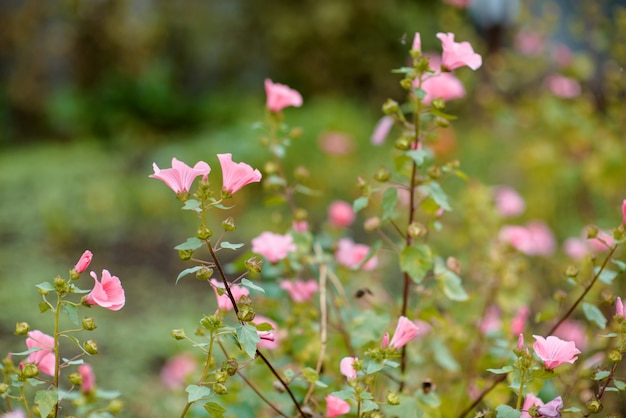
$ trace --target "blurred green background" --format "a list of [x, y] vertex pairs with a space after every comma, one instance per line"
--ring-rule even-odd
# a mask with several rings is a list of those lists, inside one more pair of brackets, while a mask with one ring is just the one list
[[[94, 311], [99, 327], [94, 333], [104, 355], [93, 359], [102, 387], [123, 391], [127, 417], [169, 416], [166, 411], [179, 411], [181, 399], [166, 396], [157, 376], [164, 361], [182, 348], [168, 336], [172, 328], [193, 327], [200, 314], [215, 310], [213, 293], [191, 281], [174, 286], [177, 273], [185, 267], [172, 249], [196, 229], [190, 213], [180, 213], [178, 203], [162, 183], [149, 179], [152, 161], [168, 168], [172, 156], [191, 164], [204, 159], [217, 170], [216, 153], [233, 152], [233, 158], [261, 168], [267, 158], [252, 123], [264, 119], [264, 78], [287, 84], [304, 94], [304, 108], [286, 110], [289, 125], [303, 128], [303, 134], [291, 150], [290, 165], [306, 165], [312, 174], [311, 183], [324, 194], [307, 202], [313, 226], [323, 223], [329, 201], [340, 198], [349, 201], [357, 196], [356, 177], [378, 169], [380, 150], [370, 145], [369, 138], [385, 98], [403, 99], [398, 77], [390, 71], [405, 64], [414, 32], [421, 32], [424, 51], [441, 52], [436, 32], [455, 32], [457, 40], [469, 40], [484, 57], [484, 66], [475, 73], [467, 69], [458, 71], [468, 90], [467, 98], [449, 103], [448, 110], [460, 118], [442, 134], [437, 152], [442, 160], [459, 159], [471, 182], [513, 186], [525, 197], [528, 209], [520, 222], [541, 218], [553, 229], [560, 243], [592, 222], [606, 229], [619, 223], [621, 200], [626, 197], [625, 128], [626, 10], [621, 1], [573, 2], [570, 8], [551, 1], [503, 2], [502, 11], [476, 6], [469, 10], [434, 1], [239, 0], [221, 1], [142, 0], [38, 1], [0, 1], [0, 233], [0, 353], [22, 350], [22, 338], [12, 335], [16, 320], [49, 332], [49, 317], [38, 313], [39, 296], [33, 285], [68, 271], [85, 248], [94, 251], [93, 271], [105, 268], [120, 277], [127, 293], [127, 306], [118, 313]], [[236, 198], [240, 240], [248, 240], [266, 229], [272, 212], [256, 205], [261, 190], [251, 187]], [[570, 99], [555, 96], [546, 86], [546, 76], [558, 73], [573, 78], [583, 87], [580, 95]], [[460, 181], [449, 185], [455, 210], [449, 224], [459, 224], [473, 189]], [[332, 154], [323, 149], [330, 136], [349, 144], [347, 154]], [[461, 254], [468, 242], [461, 233], [439, 245]]]

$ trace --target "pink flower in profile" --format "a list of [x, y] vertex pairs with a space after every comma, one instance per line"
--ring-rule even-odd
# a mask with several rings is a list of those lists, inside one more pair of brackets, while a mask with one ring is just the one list
[[525, 204], [524, 200], [518, 192], [509, 187], [500, 186], [495, 189], [495, 195], [494, 199], [496, 204], [496, 208], [501, 216], [506, 217], [514, 217], [523, 213], [525, 209]]
[[345, 401], [339, 398], [332, 395], [328, 395], [325, 399], [327, 404], [326, 407], [326, 416], [329, 418], [333, 418], [342, 415], [347, 414], [350, 410], [350, 405]]
[[574, 79], [560, 75], [556, 74], [546, 77], [545, 83], [547, 88], [556, 96], [567, 99], [576, 97], [581, 94], [581, 87], [579, 83]]
[[0, 414], [0, 418], [27, 418], [26, 414], [21, 410], [19, 409], [4, 413], [1, 416]]
[[[219, 294], [217, 288], [224, 289], [223, 284], [215, 279], [211, 279], [210, 281], [213, 286], [212, 286], [215, 293], [218, 306], [218, 309], [226, 311], [233, 309], [232, 303], [225, 290], [222, 295]], [[242, 286], [230, 284], [230, 289], [236, 302], [244, 295], [249, 296], [249, 290]]]
[[330, 206], [328, 212], [328, 216], [330, 223], [334, 226], [341, 228], [347, 227], [353, 223], [355, 219], [355, 214], [352, 205], [347, 202], [343, 201], [334, 201]]
[[90, 263], [92, 259], [93, 255], [91, 251], [87, 250], [81, 255], [81, 256], [79, 260], [75, 266], [73, 270], [80, 274], [81, 273], [82, 273], [86, 270]]
[[91, 272], [90, 274], [94, 279], [95, 282], [94, 287], [90, 293], [85, 298], [85, 303], [92, 305], [96, 305], [114, 311], [120, 310], [125, 304], [125, 294], [119, 278], [110, 274], [108, 270], [104, 269], [102, 272], [101, 281], [99, 281], [95, 272]]
[[187, 378], [196, 370], [198, 366], [196, 358], [191, 353], [181, 353], [168, 360], [162, 368], [160, 374], [161, 381], [165, 387], [171, 390], [183, 388], [185, 386]]
[[190, 190], [192, 184], [196, 177], [202, 175], [206, 181], [207, 177], [211, 170], [210, 166], [206, 162], [202, 161], [195, 164], [193, 168], [173, 157], [172, 162], [172, 168], [161, 170], [156, 163], [153, 163], [154, 174], [150, 175], [149, 177], [161, 180], [177, 194], [186, 193]]
[[533, 345], [533, 348], [535, 352], [542, 360], [546, 369], [551, 370], [564, 363], [569, 363], [573, 364], [577, 359], [577, 355], [581, 353], [576, 347], [574, 341], [564, 341], [555, 336], [548, 336], [546, 340], [542, 336], [533, 335], [536, 341]]
[[421, 52], [421, 37], [419, 32], [416, 32], [414, 36], [414, 40], [413, 41], [411, 50]]
[[501, 316], [500, 309], [495, 305], [491, 305], [486, 308], [485, 314], [479, 324], [479, 329], [483, 335], [488, 335], [496, 332], [500, 330], [501, 326]]
[[55, 371], [56, 358], [54, 352], [54, 338], [38, 330], [29, 331], [26, 341], [27, 348], [30, 349], [36, 348], [40, 350], [30, 353], [25, 362], [36, 364], [40, 371], [48, 375], [53, 376]]
[[78, 371], [82, 378], [81, 391], [84, 393], [90, 393], [95, 387], [95, 375], [92, 367], [88, 364], [82, 364], [78, 367]]
[[563, 402], [561, 396], [560, 396], [544, 404], [546, 405], [540, 406], [537, 410], [537, 412], [546, 418], [560, 418], [561, 416], [560, 410], [563, 408]]
[[359, 359], [355, 357], [344, 357], [340, 362], [340, 370], [341, 374], [345, 376], [348, 380], [352, 380], [357, 378], [357, 372], [353, 365]]
[[465, 41], [458, 43], [454, 41], [454, 33], [438, 33], [437, 37], [441, 40], [443, 49], [442, 60], [442, 68], [447, 71], [450, 71], [460, 67], [467, 66], [474, 70], [478, 69], [482, 64], [482, 57], [478, 54], [474, 52], [470, 43]]
[[465, 89], [460, 80], [450, 73], [446, 72], [437, 72], [430, 75], [422, 81], [421, 88], [426, 94], [423, 100], [424, 104], [429, 104], [434, 100], [439, 98], [445, 101], [459, 99], [465, 97], [466, 93]]
[[521, 306], [518, 310], [515, 316], [511, 322], [511, 334], [516, 335], [523, 333], [527, 319], [530, 313], [528, 306]]
[[279, 341], [277, 337], [277, 331], [278, 327], [276, 323], [271, 319], [261, 315], [256, 315], [252, 322], [254, 324], [269, 323], [273, 328], [273, 330], [267, 331], [256, 331], [261, 339], [261, 341], [257, 343], [257, 347], [271, 350], [275, 349], [279, 347]]
[[584, 258], [590, 253], [591, 249], [589, 243], [585, 239], [579, 238], [569, 238], [564, 241], [563, 247], [565, 254], [573, 260], [578, 261]]
[[616, 300], [616, 308], [615, 315], [616, 317], [624, 319], [625, 318], [625, 314], [624, 307], [621, 297], [617, 297]]
[[311, 279], [306, 281], [300, 280], [291, 281], [289, 280], [284, 280], [280, 282], [280, 287], [288, 292], [292, 300], [297, 303], [309, 301], [312, 297], [318, 290], [319, 286], [316, 280]]
[[273, 112], [279, 112], [284, 108], [289, 106], [300, 107], [303, 102], [302, 96], [297, 91], [292, 89], [285, 85], [277, 83], [273, 83], [270, 79], [265, 79], [265, 89], [267, 98], [266, 103], [266, 107]]
[[222, 189], [231, 195], [235, 193], [243, 187], [251, 183], [261, 181], [262, 175], [258, 169], [254, 169], [249, 165], [245, 163], [236, 163], [232, 161], [232, 154], [228, 153], [224, 154], [217, 154], [222, 170], [223, 184]]
[[374, 145], [379, 145], [383, 144], [394, 124], [394, 119], [390, 116], [383, 116], [378, 122], [371, 137], [371, 143]]
[[389, 343], [389, 346], [396, 349], [399, 349], [415, 338], [417, 337], [419, 329], [414, 323], [407, 318], [403, 316], [401, 316], [398, 321], [397, 327], [391, 340]]
[[293, 237], [289, 234], [282, 235], [266, 231], [262, 233], [257, 237], [252, 240], [252, 251], [265, 257], [270, 263], [274, 264], [286, 258], [288, 254], [296, 251], [296, 246], [293, 242]]
[[[343, 238], [338, 241], [337, 245], [337, 249], [335, 253], [335, 257], [338, 263], [350, 269], [356, 269], [366, 257], [370, 250], [369, 246], [362, 244], [355, 244], [350, 238]], [[368, 271], [377, 267], [378, 261], [377, 256], [373, 255], [362, 267], [363, 270]]]
[[531, 407], [536, 406], [540, 407], [544, 405], [543, 401], [532, 393], [528, 393], [526, 396], [524, 403], [522, 407], [522, 412], [520, 416], [520, 418], [531, 418], [531, 417], [528, 411], [529, 411]]

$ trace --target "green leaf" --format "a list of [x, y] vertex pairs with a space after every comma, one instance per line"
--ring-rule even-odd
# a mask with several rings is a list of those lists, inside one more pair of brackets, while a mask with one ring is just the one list
[[437, 282], [444, 293], [449, 299], [456, 301], [467, 301], [468, 296], [462, 285], [462, 280], [457, 274], [447, 268], [444, 263], [439, 257], [435, 261], [434, 271]]
[[431, 250], [429, 246], [424, 244], [421, 244], [413, 246], [405, 247], [400, 254], [400, 266], [403, 271], [409, 274], [413, 281], [419, 284], [427, 273], [432, 267], [433, 263]]
[[384, 365], [384, 363], [375, 361], [374, 360], [370, 360], [367, 365], [366, 374], [372, 374], [377, 372], [383, 369]]
[[244, 246], [246, 244], [241, 243], [237, 243], [235, 244], [224, 241], [220, 243], [220, 247], [223, 248], [227, 249], [236, 250]]
[[361, 210], [368, 206], [369, 200], [369, 198], [367, 197], [362, 196], [354, 200], [353, 205], [353, 209], [355, 213], [357, 213]]
[[176, 280], [176, 285], [180, 279], [185, 276], [196, 272], [202, 268], [204, 266], [194, 266], [196, 267], [189, 268], [184, 270], [180, 272]]
[[260, 338], [257, 332], [255, 327], [247, 324], [243, 325], [238, 323], [235, 327], [238, 340], [244, 350], [250, 358], [254, 358], [256, 353], [257, 343], [260, 342]]
[[52, 283], [48, 282], [43, 282], [35, 286], [37, 287], [37, 288], [46, 292], [51, 292], [55, 291], [54, 285]]
[[581, 409], [577, 407], [571, 407], [563, 409], [562, 408], [561, 412], [566, 412], [577, 413], [581, 412]]
[[433, 181], [428, 184], [424, 187], [429, 191], [428, 195], [443, 209], [447, 211], [451, 211], [452, 210], [448, 202], [448, 199], [446, 194], [438, 183]]
[[257, 331], [265, 332], [274, 330], [273, 326], [270, 324], [266, 322], [261, 322], [263, 323], [255, 324]]
[[607, 321], [601, 311], [594, 305], [587, 303], [583, 303], [582, 307], [586, 318], [590, 321], [595, 323], [599, 328], [604, 329], [606, 325]]
[[205, 409], [209, 414], [211, 418], [223, 418], [225, 413], [228, 411], [223, 407], [217, 403], [213, 402], [207, 402], [204, 406]]
[[314, 384], [315, 383], [319, 380], [319, 374], [313, 369], [309, 367], [307, 367], [302, 370], [302, 374], [305, 379], [310, 383]]
[[497, 413], [496, 418], [519, 418], [521, 415], [521, 411], [515, 409], [507, 405], [501, 405], [497, 407], [496, 408]]
[[610, 371], [606, 370], [600, 370], [602, 371], [597, 371], [593, 376], [593, 380], [594, 380], [598, 381], [603, 380], [610, 375]]
[[79, 324], [77, 312], [77, 307], [74, 305], [68, 303], [64, 303], [62, 307], [62, 310], [66, 313], [70, 320], [73, 324], [78, 326]]
[[194, 211], [199, 212], [201, 211], [200, 206], [201, 206], [201, 202], [197, 200], [193, 199], [188, 199], [182, 208], [182, 210], [190, 210]]
[[188, 238], [186, 242], [178, 245], [173, 249], [180, 250], [195, 250], [199, 248], [203, 245], [203, 241], [195, 237], [191, 237], [193, 238]]
[[56, 389], [52, 389], [44, 391], [37, 391], [35, 397], [35, 402], [39, 407], [41, 416], [46, 417], [52, 412], [55, 406], [58, 402], [58, 394]]
[[300, 184], [299, 184], [295, 186], [295, 191], [304, 195], [309, 196], [317, 197], [322, 195], [322, 194], [319, 190], [315, 190]]
[[262, 293], [265, 293], [265, 291], [262, 287], [258, 286], [249, 280], [245, 278], [242, 278], [241, 282], [241, 285], [252, 290], [254, 290], [258, 291]]
[[604, 269], [600, 274], [598, 278], [600, 281], [606, 284], [611, 284], [613, 281], [617, 276], [617, 272], [616, 272]]
[[455, 359], [450, 352], [448, 348], [441, 339], [434, 338], [432, 342], [431, 348], [434, 352], [435, 360], [438, 365], [449, 371], [454, 372], [458, 371], [460, 367], [458, 363]]
[[185, 390], [188, 394], [188, 404], [210, 396], [212, 392], [209, 388], [192, 384], [192, 385], [187, 386]]
[[382, 203], [383, 212], [382, 219], [384, 221], [392, 218], [395, 212], [396, 206], [397, 208], [398, 198], [397, 190], [395, 187], [391, 187], [384, 191]]
[[626, 271], [626, 263], [622, 262], [622, 261], [614, 259], [611, 259], [611, 262], [618, 266], [619, 272], [622, 273], [625, 271]]
[[361, 410], [362, 412], [366, 412], [375, 410], [379, 409], [379, 408], [378, 404], [370, 400], [364, 399], [366, 400], [362, 400], [361, 406]]
[[511, 366], [504, 366], [504, 367], [497, 369], [487, 369], [487, 371], [496, 374], [506, 374], [511, 372], [515, 369]]
[[96, 397], [100, 399], [105, 399], [109, 400], [117, 398], [121, 396], [121, 394], [119, 391], [111, 390], [107, 390], [97, 389], [96, 392]]
[[430, 113], [436, 116], [438, 116], [448, 120], [456, 120], [457, 118], [457, 116], [445, 113], [437, 109], [433, 108], [431, 108]]
[[613, 380], [613, 383], [616, 388], [620, 391], [622, 391], [626, 389], [626, 383], [622, 381], [618, 380]]
[[331, 395], [341, 399], [345, 400], [353, 398], [354, 392], [354, 391], [351, 387], [350, 389], [338, 391], [331, 393]]
[[426, 161], [431, 160], [433, 156], [431, 151], [427, 150], [409, 150], [411, 151], [406, 151], [405, 154], [411, 158], [419, 167], [423, 166]]

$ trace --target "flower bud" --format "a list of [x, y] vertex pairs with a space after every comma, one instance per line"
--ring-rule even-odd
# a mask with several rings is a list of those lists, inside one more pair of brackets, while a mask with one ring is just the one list
[[256, 315], [252, 307], [248, 306], [243, 306], [239, 311], [237, 315], [238, 319], [241, 321], [248, 322], [252, 321], [255, 317]]
[[391, 177], [391, 173], [388, 169], [384, 167], [380, 167], [377, 171], [374, 176], [375, 180], [379, 181], [380, 182], [387, 182]]
[[83, 382], [83, 380], [81, 374], [78, 372], [73, 372], [75, 373], [71, 373], [68, 377], [69, 382], [73, 385], [76, 386], [81, 386]]
[[198, 229], [196, 233], [196, 236], [198, 239], [205, 240], [211, 237], [213, 233], [212, 232], [209, 228], [204, 225], [203, 225], [198, 228]]
[[216, 382], [221, 383], [226, 383], [230, 375], [227, 372], [223, 371], [217, 371], [216, 370], [215, 375]]
[[364, 224], [364, 229], [369, 232], [373, 231], [379, 228], [381, 224], [380, 218], [376, 217], [371, 217], [366, 220]]
[[408, 233], [411, 238], [418, 238], [426, 234], [427, 230], [426, 227], [422, 224], [418, 222], [412, 222], [408, 227]]
[[272, 161], [269, 161], [265, 163], [264, 169], [265, 173], [269, 175], [277, 173], [279, 169], [277, 164]]
[[441, 168], [438, 166], [430, 166], [428, 170], [428, 174], [431, 179], [438, 179], [441, 175]]
[[236, 227], [233, 217], [229, 217], [222, 222], [222, 226], [223, 230], [228, 232], [233, 231], [237, 228]]
[[262, 269], [262, 264], [263, 264], [262, 260], [255, 256], [253, 256], [245, 261], [245, 265], [248, 270], [253, 272], [260, 273]]
[[65, 294], [69, 292], [69, 287], [65, 280], [59, 276], [56, 276], [53, 281], [55, 289], [58, 293]]
[[409, 150], [411, 147], [411, 141], [409, 138], [405, 137], [400, 137], [395, 141], [394, 146], [398, 149], [404, 151]]
[[6, 393], [9, 389], [9, 385], [5, 383], [0, 383], [0, 394], [2, 394]]
[[222, 363], [221, 370], [225, 371], [230, 376], [232, 376], [237, 372], [238, 368], [238, 364], [237, 360], [233, 358], [225, 359]]
[[16, 322], [15, 335], [26, 335], [30, 329], [30, 327], [28, 323], [24, 322], [18, 322], [17, 324]]
[[598, 228], [595, 226], [588, 226], [586, 230], [588, 240], [589, 239], [596, 238], [598, 235]]
[[203, 266], [196, 273], [196, 278], [199, 280], [205, 281], [210, 279], [211, 278], [213, 273], [213, 269]]
[[22, 377], [27, 378], [31, 378], [35, 377], [39, 374], [39, 370], [36, 364], [32, 363], [24, 363], [21, 372]]
[[413, 88], [413, 80], [410, 78], [405, 78], [400, 81], [400, 83], [401, 87], [406, 90], [409, 91]]
[[385, 115], [390, 115], [399, 111], [399, 106], [397, 102], [391, 99], [387, 99], [383, 105], [382, 108], [383, 113], [387, 114]]
[[202, 326], [198, 326], [195, 331], [194, 334], [194, 335], [199, 336], [204, 336], [206, 335], [206, 331], [205, 330]]
[[214, 383], [212, 387], [213, 391], [217, 393], [218, 395], [227, 394], [228, 392], [227, 387], [222, 383]]
[[87, 317], [89, 318], [84, 318], [82, 321], [82, 326], [84, 330], [86, 330], [90, 331], [96, 329], [97, 325], [96, 327], [95, 321], [93, 317]]
[[98, 350], [97, 343], [93, 340], [87, 340], [83, 345], [83, 347], [88, 354], [94, 355], [98, 354]]
[[181, 340], [187, 338], [183, 329], [175, 329], [171, 331], [170, 335], [177, 340]]
[[109, 403], [107, 407], [107, 411], [114, 415], [115, 415], [119, 414], [122, 410], [124, 405], [122, 401], [117, 399], [115, 399], [110, 402]]
[[302, 208], [297, 208], [294, 212], [293, 216], [293, 220], [297, 222], [306, 221], [308, 220], [308, 212], [306, 209]]
[[192, 258], [193, 254], [193, 250], [178, 250], [178, 252], [180, 260], [185, 261], [186, 261]]
[[431, 105], [434, 109], [441, 110], [445, 109], [445, 101], [441, 98], [437, 98], [432, 101]]
[[602, 403], [598, 400], [597, 399], [593, 399], [588, 402], [587, 402], [586, 406], [589, 411], [593, 413], [597, 413], [601, 411], [603, 407]]
[[609, 353], [609, 357], [610, 361], [614, 363], [618, 363], [622, 361], [622, 355], [620, 351], [618, 350], [611, 350]]
[[461, 275], [462, 271], [460, 262], [457, 258], [449, 256], [446, 260], [446, 267], [451, 271], [458, 275]]
[[389, 405], [399, 405], [400, 401], [399, 402], [399, 397], [397, 393], [389, 392], [388, 392], [386, 396], [386, 400]]
[[565, 275], [570, 278], [574, 278], [578, 275], [579, 271], [578, 268], [574, 265], [568, 265], [568, 266], [565, 272]]
[[40, 312], [42, 313], [46, 312], [46, 311], [51, 309], [50, 305], [47, 303], [43, 301], [41, 302], [40, 302], [38, 306], [39, 306]]
[[449, 120], [442, 117], [436, 117], [434, 121], [437, 126], [441, 128], [447, 128], [451, 125], [450, 124]]
[[302, 166], [298, 166], [295, 170], [294, 172], [294, 176], [297, 180], [302, 181], [307, 179], [310, 178], [310, 172], [306, 167]]
[[211, 331], [218, 330], [222, 325], [222, 318], [218, 315], [209, 315], [205, 316], [201, 319], [200, 324], [205, 328]]

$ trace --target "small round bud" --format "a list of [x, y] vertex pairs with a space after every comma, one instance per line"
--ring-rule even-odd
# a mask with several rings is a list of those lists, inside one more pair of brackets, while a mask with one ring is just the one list
[[447, 128], [451, 125], [450, 124], [449, 120], [442, 117], [436, 117], [434, 121], [437, 126], [441, 128]]
[[306, 209], [302, 208], [297, 208], [294, 212], [293, 216], [293, 220], [296, 222], [307, 221], [308, 219], [308, 212]]
[[193, 254], [193, 250], [178, 250], [178, 252], [180, 260], [185, 261], [186, 261], [192, 258]]
[[97, 343], [93, 340], [87, 340], [83, 345], [83, 347], [88, 354], [94, 355], [98, 354], [98, 350]]
[[35, 377], [39, 374], [39, 370], [36, 364], [32, 363], [25, 363], [22, 368], [21, 375], [25, 378], [31, 378]]
[[601, 411], [603, 407], [602, 403], [598, 400], [597, 399], [593, 399], [588, 402], [587, 402], [586, 406], [589, 411], [593, 413], [597, 413]]
[[622, 355], [620, 351], [618, 350], [611, 350], [609, 354], [609, 359], [614, 363], [618, 363], [622, 361]]
[[205, 240], [211, 237], [213, 233], [212, 232], [209, 228], [204, 225], [203, 225], [198, 228], [198, 229], [196, 233], [196, 236], [198, 239]]
[[589, 239], [596, 238], [598, 235], [598, 228], [595, 226], [588, 226], [586, 230], [588, 240]]
[[201, 319], [200, 324], [205, 328], [211, 331], [214, 331], [219, 329], [222, 325], [222, 318], [218, 315], [208, 315], [206, 316], [205, 316]]
[[383, 105], [382, 108], [383, 113], [387, 114], [385, 115], [390, 115], [399, 111], [399, 106], [397, 102], [391, 99], [387, 99]]
[[400, 401], [399, 402], [399, 397], [397, 393], [389, 392], [388, 392], [386, 396], [386, 400], [389, 405], [399, 405]]
[[428, 174], [431, 179], [438, 179], [441, 175], [441, 168], [438, 166], [430, 166], [428, 170]]
[[69, 382], [73, 385], [76, 386], [81, 386], [83, 382], [83, 380], [81, 374], [78, 372], [73, 372], [75, 373], [71, 373], [68, 377]]
[[28, 332], [30, 328], [29, 324], [25, 322], [18, 322], [17, 324], [16, 322], [15, 335], [26, 335]]
[[441, 98], [437, 98], [433, 100], [431, 104], [434, 109], [441, 110], [445, 109], [445, 101]]
[[574, 265], [568, 265], [567, 269], [566, 267], [565, 275], [570, 278], [575, 278], [579, 273], [579, 272], [578, 268]]
[[196, 278], [199, 280], [205, 281], [210, 279], [211, 278], [213, 273], [213, 269], [203, 266], [196, 273]]
[[461, 266], [460, 262], [457, 258], [453, 257], [448, 257], [446, 260], [446, 264], [447, 268], [453, 272], [458, 275], [461, 275], [462, 269], [461, 271]]
[[243, 306], [239, 311], [237, 315], [238, 319], [241, 321], [248, 322], [252, 321], [255, 317], [256, 316], [254, 310], [249, 306]]
[[181, 340], [187, 338], [183, 329], [175, 329], [171, 331], [170, 335], [177, 340]]
[[394, 145], [397, 149], [405, 151], [410, 149], [411, 147], [411, 140], [408, 138], [404, 137], [400, 137], [395, 141]]
[[232, 376], [237, 372], [238, 368], [238, 363], [234, 358], [225, 359], [222, 363], [221, 369], [226, 372], [230, 376]]
[[374, 176], [375, 180], [379, 182], [387, 182], [391, 177], [391, 172], [386, 168], [381, 166], [377, 171]]
[[307, 179], [310, 178], [310, 172], [306, 167], [302, 166], [298, 166], [295, 170], [294, 172], [294, 176], [297, 180], [302, 181]]
[[2, 394], [6, 393], [9, 389], [9, 385], [5, 383], [0, 383], [0, 394]]
[[84, 318], [82, 321], [82, 326], [84, 330], [86, 330], [90, 331], [96, 329], [97, 325], [96, 327], [95, 321], [93, 317], [87, 317], [89, 318]]
[[110, 402], [109, 403], [107, 407], [107, 411], [114, 415], [116, 415], [120, 413], [123, 409], [124, 404], [121, 400], [115, 399]]
[[217, 371], [216, 370], [215, 375], [216, 382], [221, 383], [226, 383], [229, 377], [229, 375], [227, 372], [223, 371]]
[[426, 234], [427, 232], [427, 228], [422, 224], [418, 222], [412, 222], [408, 227], [408, 233], [411, 238], [418, 238]]
[[289, 133], [289, 137], [292, 139], [298, 139], [302, 136], [303, 130], [303, 129], [299, 127], [295, 127], [291, 129]]
[[233, 231], [237, 228], [236, 227], [233, 217], [229, 217], [222, 222], [222, 226], [223, 230], [228, 232]]
[[213, 391], [217, 393], [218, 395], [227, 394], [228, 392], [228, 390], [226, 386], [222, 383], [214, 383], [212, 387]]
[[381, 222], [380, 218], [376, 217], [369, 217], [364, 223], [364, 229], [369, 232], [373, 231], [379, 228], [381, 224]]
[[279, 169], [277, 164], [276, 163], [272, 161], [269, 161], [265, 163], [264, 168], [265, 173], [269, 175], [277, 173]]
[[255, 256], [253, 256], [245, 261], [245, 265], [248, 270], [253, 272], [260, 273], [262, 269], [262, 264], [263, 264], [262, 260]]
[[53, 282], [56, 291], [61, 294], [65, 294], [69, 292], [69, 283], [67, 283], [64, 279], [59, 276], [56, 276]]
[[400, 81], [400, 83], [401, 87], [406, 90], [409, 91], [413, 88], [413, 80], [409, 78], [405, 78]]
[[202, 326], [198, 326], [195, 331], [194, 334], [194, 335], [199, 336], [204, 336], [206, 335], [206, 331], [205, 330]]

